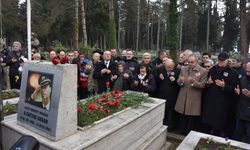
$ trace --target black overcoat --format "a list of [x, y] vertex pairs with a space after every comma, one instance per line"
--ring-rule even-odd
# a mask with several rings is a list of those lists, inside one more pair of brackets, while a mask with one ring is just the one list
[[227, 120], [228, 111], [229, 111], [230, 98], [234, 92], [234, 88], [239, 84], [239, 80], [236, 72], [232, 69], [228, 67], [221, 69], [216, 65], [216, 66], [212, 67], [209, 72], [208, 75], [208, 79], [211, 75], [212, 80], [214, 81], [217, 79], [222, 80], [222, 78], [225, 82], [225, 87], [223, 88], [220, 87], [215, 84], [215, 82], [212, 84], [208, 85], [203, 104], [203, 108], [202, 121], [213, 128], [218, 130], [222, 130], [225, 128], [225, 124]]
[[[166, 101], [166, 109], [170, 110], [174, 110], [174, 109], [179, 92], [180, 88], [176, 81], [177, 81], [178, 78], [180, 73], [180, 69], [174, 68], [175, 69], [171, 72], [166, 72], [168, 71], [164, 68], [160, 68], [158, 71], [157, 81], [158, 85], [158, 89], [156, 93], [156, 95], [158, 98], [165, 99]], [[175, 77], [175, 81], [172, 82], [169, 78], [171, 76]], [[162, 80], [159, 78], [160, 74], [163, 74], [164, 78], [164, 80]]]
[[[106, 83], [108, 82], [110, 83], [112, 75], [116, 74], [115, 73], [116, 68], [116, 64], [112, 61], [110, 61], [108, 68], [106, 66], [104, 60], [101, 61], [101, 62], [97, 64], [94, 70], [93, 74], [93, 78], [97, 80], [98, 84], [98, 93], [102, 93], [106, 91], [107, 89]], [[101, 74], [101, 70], [105, 68], [108, 69], [112, 72], [109, 74]], [[111, 86], [110, 88], [112, 88]]]

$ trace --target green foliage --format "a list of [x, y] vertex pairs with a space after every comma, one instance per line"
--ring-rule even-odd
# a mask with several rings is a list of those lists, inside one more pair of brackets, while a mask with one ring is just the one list
[[91, 59], [92, 55], [92, 52], [95, 50], [97, 49], [93, 47], [94, 48], [92, 48], [88, 46], [87, 47], [83, 45], [85, 44], [82, 42], [80, 42], [79, 45], [79, 52], [80, 54], [84, 54], [87, 58]]
[[12, 104], [8, 102], [3, 106], [3, 111], [5, 115], [7, 115], [12, 114], [17, 112], [17, 105], [16, 104]]
[[115, 20], [111, 20], [109, 21], [109, 25], [108, 40], [108, 47], [111, 48], [116, 48], [117, 46], [116, 30]]
[[54, 40], [56, 41], [52, 41], [52, 47], [51, 48], [57, 52], [62, 50], [65, 51], [67, 50], [62, 44], [59, 40]]
[[239, 34], [239, 21], [238, 19], [237, 0], [229, 0], [225, 2], [226, 8], [225, 21], [224, 30], [223, 41], [223, 46], [224, 50], [229, 52], [229, 51], [233, 50], [234, 45], [236, 44], [237, 38]]
[[170, 0], [169, 15], [169, 28], [167, 42], [168, 49], [170, 49], [170, 57], [175, 61], [177, 60], [177, 56], [178, 42], [178, 34], [177, 30], [178, 24], [178, 18], [177, 5], [177, 1], [175, 0]]
[[125, 93], [118, 91], [110, 91], [112, 92], [105, 93], [101, 95], [97, 95], [89, 98], [83, 101], [78, 103], [78, 109], [77, 107], [78, 115], [78, 126], [82, 126], [81, 127], [90, 125], [96, 121], [120, 111], [129, 107], [133, 107], [133, 108], [137, 107], [143, 102], [151, 102], [151, 101], [147, 96], [140, 93], [134, 92], [125, 92]]

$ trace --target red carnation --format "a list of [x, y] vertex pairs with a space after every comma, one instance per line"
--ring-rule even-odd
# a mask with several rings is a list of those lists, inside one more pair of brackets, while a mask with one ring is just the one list
[[99, 99], [98, 97], [97, 102], [100, 103], [101, 101], [100, 97]]
[[106, 113], [108, 113], [108, 109], [106, 108], [102, 110]]
[[102, 98], [103, 101], [108, 100], [108, 95], [104, 94]]
[[103, 107], [101, 105], [99, 108], [100, 111], [103, 111]]
[[59, 59], [57, 57], [53, 57], [55, 58], [51, 58], [53, 59], [51, 60], [54, 65], [57, 65], [59, 63]]
[[119, 101], [117, 100], [116, 99], [113, 103], [114, 106], [118, 106], [119, 105]]
[[93, 103], [88, 105], [88, 109], [93, 110], [95, 110], [97, 107], [96, 103]]
[[81, 107], [82, 106], [77, 106], [77, 112], [83, 112], [83, 111]]
[[114, 104], [112, 101], [108, 101], [108, 105], [111, 106], [115, 105]]
[[108, 87], [110, 87], [110, 82], [108, 80], [106, 83], [107, 88]]
[[61, 64], [66, 64], [67, 63], [67, 59], [65, 57], [60, 60]]

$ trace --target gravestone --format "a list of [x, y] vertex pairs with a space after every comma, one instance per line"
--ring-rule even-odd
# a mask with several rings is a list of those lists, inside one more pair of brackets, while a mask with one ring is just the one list
[[20, 93], [20, 97], [18, 106], [17, 123], [22, 126], [34, 132], [52, 140], [57, 141], [64, 138], [69, 136], [77, 132], [77, 110], [76, 112], [77, 104], [77, 66], [70, 64], [58, 65], [54, 65], [49, 62], [27, 62], [24, 66], [22, 77]]

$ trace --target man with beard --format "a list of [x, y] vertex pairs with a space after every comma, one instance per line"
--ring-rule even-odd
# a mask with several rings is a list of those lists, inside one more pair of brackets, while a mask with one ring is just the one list
[[163, 68], [159, 70], [157, 79], [159, 84], [158, 85], [159, 87], [156, 94], [158, 98], [164, 99], [168, 101], [166, 101], [165, 110], [165, 116], [163, 122], [164, 125], [168, 125], [168, 130], [173, 130], [177, 125], [177, 118], [178, 114], [176, 113], [174, 109], [176, 102], [177, 98], [180, 88], [176, 81], [177, 81], [178, 77], [180, 73], [180, 69], [176, 68], [174, 63], [172, 59], [169, 59], [165, 60]]
[[207, 86], [207, 90], [205, 95], [203, 112], [202, 121], [204, 123], [209, 126], [210, 130], [210, 133], [214, 135], [220, 136], [225, 130], [227, 119], [229, 109], [229, 106], [230, 98], [234, 92], [234, 88], [237, 86], [238, 82], [238, 77], [235, 71], [228, 66], [228, 61], [229, 57], [227, 53], [223, 52], [221, 52], [218, 56], [218, 64], [209, 70], [208, 77]]

